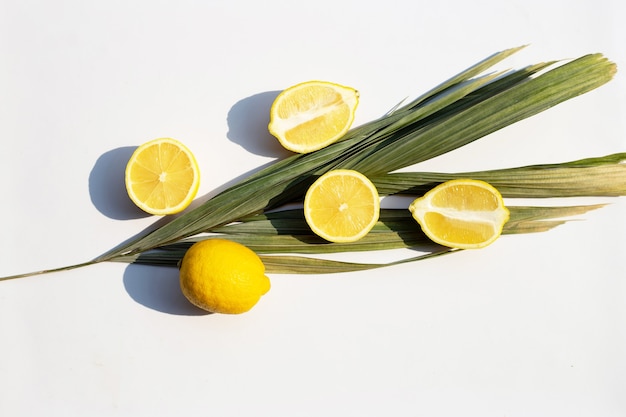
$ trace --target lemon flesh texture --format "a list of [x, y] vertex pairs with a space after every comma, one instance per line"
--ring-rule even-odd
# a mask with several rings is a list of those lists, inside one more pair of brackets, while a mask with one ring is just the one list
[[180, 286], [183, 293], [190, 302], [198, 307], [210, 312], [228, 314], [240, 314], [250, 310], [270, 288], [270, 280], [265, 274], [265, 266], [255, 252], [243, 245], [232, 241], [221, 239], [208, 239], [194, 244], [188, 250], [182, 260], [180, 270]]
[[316, 180], [307, 191], [304, 202], [304, 212], [306, 221], [313, 232], [326, 240], [339, 243], [357, 241], [366, 235], [378, 221], [380, 210], [380, 200], [377, 190], [371, 181], [362, 174], [356, 171], [339, 169], [328, 172]]
[[505, 206], [499, 191], [484, 181], [460, 179], [444, 182], [413, 202], [409, 208], [413, 216], [421, 226], [423, 231], [431, 240], [442, 245], [455, 248], [466, 249], [482, 248], [494, 242], [501, 234], [503, 226], [509, 220], [509, 211]]
[[349, 129], [353, 123], [359, 96], [357, 90], [337, 84], [321, 81], [311, 81], [299, 84], [282, 91], [275, 100], [270, 111], [270, 122], [268, 126], [270, 133], [276, 137], [284, 148], [298, 153], [309, 153], [327, 146], [341, 138]]
[[188, 207], [197, 193], [199, 186], [199, 170], [195, 158], [189, 149], [180, 142], [170, 138], [160, 138], [146, 143], [137, 148], [128, 162], [125, 175], [125, 181], [128, 194], [132, 201], [141, 209], [151, 214], [164, 215], [177, 213]]

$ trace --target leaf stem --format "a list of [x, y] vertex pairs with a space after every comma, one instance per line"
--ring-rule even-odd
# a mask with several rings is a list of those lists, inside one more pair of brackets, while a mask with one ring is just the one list
[[80, 268], [96, 264], [102, 262], [99, 260], [92, 260], [85, 262], [81, 263], [62, 267], [31, 272], [9, 276], [4, 277], [0, 277], [0, 281], [4, 281], [22, 278], [34, 276], [38, 275], [42, 275], [57, 272], [66, 271]]

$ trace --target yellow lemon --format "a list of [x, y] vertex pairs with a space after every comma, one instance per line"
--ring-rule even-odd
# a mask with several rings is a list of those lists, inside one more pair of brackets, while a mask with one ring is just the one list
[[346, 133], [353, 123], [359, 97], [357, 90], [337, 84], [323, 81], [309, 81], [292, 86], [279, 94], [272, 105], [270, 112], [269, 130], [286, 149], [299, 153], [308, 153], [322, 148], [336, 141]]
[[501, 194], [491, 185], [483, 181], [468, 179], [458, 179], [442, 183], [411, 203], [409, 209], [413, 217], [421, 226], [423, 231], [431, 240], [442, 245], [455, 248], [466, 249], [481, 248], [490, 244], [500, 236], [504, 225], [509, 220], [509, 210], [505, 207]]
[[128, 195], [137, 206], [150, 214], [163, 215], [178, 213], [188, 207], [198, 191], [200, 174], [196, 159], [188, 148], [177, 140], [169, 138], [161, 138], [144, 143], [135, 150], [127, 164], [125, 174], [125, 182]]
[[332, 242], [352, 242], [360, 239], [369, 232], [378, 220], [380, 212], [380, 199], [377, 190], [372, 182], [365, 176], [357, 171], [344, 169], [336, 169], [328, 172], [317, 179], [308, 189], [304, 201], [304, 212], [305, 218], [312, 231], [321, 237]]
[[180, 287], [186, 298], [193, 304], [209, 312], [231, 314], [239, 314], [249, 311], [270, 288], [269, 278], [264, 275], [265, 267], [260, 258], [248, 247], [232, 241], [221, 239], [207, 239], [194, 244], [188, 249], [181, 262], [180, 269]]

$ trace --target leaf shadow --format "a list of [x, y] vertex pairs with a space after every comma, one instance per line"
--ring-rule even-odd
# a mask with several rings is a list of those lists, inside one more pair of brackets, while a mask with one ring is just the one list
[[228, 127], [227, 138], [232, 142], [241, 146], [249, 152], [263, 156], [281, 158], [292, 154], [280, 145], [277, 139], [270, 134], [268, 130], [269, 117], [272, 104], [281, 91], [267, 91], [250, 96], [239, 101], [232, 106], [227, 116], [227, 121]]
[[175, 315], [190, 316], [194, 316], [209, 315], [210, 313], [195, 306], [187, 300], [180, 289], [177, 269], [173, 267], [138, 265], [130, 264], [125, 270], [123, 278], [124, 287], [131, 298], [140, 304], [150, 309], [164, 313]]
[[114, 149], [106, 152], [97, 159], [90, 173], [88, 181], [89, 194], [93, 205], [99, 211], [107, 217], [118, 220], [126, 220], [142, 218], [151, 216], [137, 207], [130, 199], [126, 191], [125, 182], [125, 172], [126, 164], [137, 147], [135, 146], [127, 146]]

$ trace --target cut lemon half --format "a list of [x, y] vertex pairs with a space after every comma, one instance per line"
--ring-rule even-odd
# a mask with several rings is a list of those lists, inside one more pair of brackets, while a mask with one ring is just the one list
[[425, 234], [433, 241], [442, 245], [455, 248], [466, 249], [482, 248], [490, 244], [500, 236], [504, 225], [509, 220], [509, 210], [505, 207], [501, 194], [491, 185], [483, 181], [468, 179], [458, 179], [445, 182], [428, 191], [424, 196], [413, 201], [409, 208], [414, 218], [420, 225]]
[[326, 240], [333, 242], [350, 242], [357, 241], [368, 233], [378, 220], [380, 209], [380, 200], [377, 190], [372, 182], [362, 174], [353, 170], [339, 169], [328, 172], [317, 179], [306, 192], [304, 203], [304, 214], [307, 222], [313, 232]]
[[189, 206], [198, 191], [199, 183], [199, 169], [195, 158], [189, 149], [177, 140], [169, 138], [160, 138], [148, 142], [140, 146], [135, 150], [126, 166], [125, 177], [126, 189], [131, 200], [141, 209], [151, 214], [160, 215], [175, 214]]
[[333, 83], [321, 81], [309, 81], [291, 87], [281, 92], [274, 101], [270, 110], [269, 132], [278, 139], [282, 146], [289, 150], [299, 153], [309, 153], [327, 146], [341, 138], [349, 129], [353, 123], [359, 97], [358, 91], [352, 88]]

